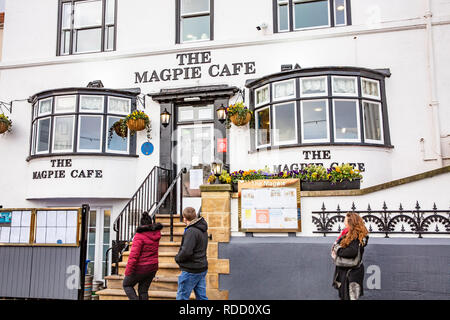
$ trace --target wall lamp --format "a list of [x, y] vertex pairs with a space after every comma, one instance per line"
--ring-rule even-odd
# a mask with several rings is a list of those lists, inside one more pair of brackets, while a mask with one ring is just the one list
[[161, 114], [160, 117], [161, 115], [161, 124], [165, 127], [167, 127], [170, 123], [171, 114], [168, 112], [166, 108], [165, 109]]
[[221, 107], [216, 110], [217, 117], [220, 122], [223, 123], [224, 123], [227, 117], [226, 110], [226, 109], [222, 103], [221, 106]]

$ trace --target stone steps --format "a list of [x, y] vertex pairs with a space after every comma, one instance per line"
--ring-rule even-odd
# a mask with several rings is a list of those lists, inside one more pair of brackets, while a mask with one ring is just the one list
[[[178, 277], [161, 276], [158, 271], [150, 286], [150, 291], [172, 291], [177, 292]], [[123, 275], [112, 275], [104, 278], [107, 282], [107, 289], [123, 289], [123, 279], [126, 277]], [[137, 284], [135, 288], [137, 291]]]
[[[98, 295], [100, 300], [129, 300], [125, 293], [123, 289], [112, 289], [108, 288], [97, 292], [96, 294]], [[149, 300], [172, 300], [176, 299], [176, 291], [165, 291], [153, 290], [149, 290]], [[194, 293], [192, 293], [189, 299], [195, 299]]]

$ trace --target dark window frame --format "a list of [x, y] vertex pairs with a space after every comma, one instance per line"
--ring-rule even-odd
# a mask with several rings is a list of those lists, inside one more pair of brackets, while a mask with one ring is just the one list
[[[210, 18], [210, 38], [207, 40], [196, 40], [184, 42], [182, 41], [181, 26], [181, 17], [182, 19], [181, 10], [181, 1], [183, 0], [175, 0], [175, 28], [176, 32], [175, 37], [175, 44], [193, 43], [205, 41], [213, 41], [214, 39], [214, 0], [209, 0], [209, 14], [208, 14]], [[197, 15], [191, 15], [191, 17], [202, 16], [206, 16], [206, 14], [201, 14]]]
[[[297, 115], [297, 143], [276, 145], [273, 138], [274, 134], [273, 130], [274, 126], [272, 116], [270, 120], [271, 140], [270, 145], [264, 146], [257, 146], [256, 136], [258, 132], [254, 126], [254, 132], [251, 136], [251, 153], [267, 150], [297, 147], [322, 146], [363, 146], [383, 148], [394, 148], [391, 144], [387, 107], [385, 83], [385, 77], [391, 75], [381, 71], [350, 67], [324, 67], [320, 68], [305, 69], [283, 72], [267, 76], [260, 79], [252, 80], [248, 81], [246, 85], [250, 92], [250, 110], [254, 111], [255, 117], [259, 110], [269, 107], [271, 116], [273, 113], [273, 106], [280, 104], [291, 102], [295, 103]], [[326, 100], [328, 105], [328, 127], [327, 127], [329, 138], [327, 142], [303, 142], [302, 126], [303, 122], [301, 108], [302, 101], [310, 101], [313, 100]], [[336, 142], [334, 131], [334, 112], [333, 104], [334, 100], [355, 100], [359, 109], [359, 132], [360, 140], [352, 142]], [[380, 103], [382, 138], [382, 143], [365, 142], [364, 122], [362, 109], [364, 101]], [[322, 76], [327, 77], [328, 93], [324, 95], [301, 97], [300, 79], [310, 77], [319, 77]], [[354, 77], [357, 81], [357, 95], [353, 97], [343, 95], [333, 94], [332, 89], [332, 80], [334, 76]], [[273, 84], [282, 81], [291, 80], [295, 78], [296, 90], [296, 97], [282, 100], [273, 100]], [[380, 99], [370, 98], [362, 95], [361, 79], [375, 80], [379, 82]], [[269, 101], [256, 107], [256, 90], [266, 86], [269, 85]]]
[[[57, 31], [57, 41], [56, 56], [66, 56], [75, 55], [96, 53], [103, 52], [109, 52], [116, 51], [117, 45], [117, 0], [112, 0], [114, 4], [114, 24], [106, 24], [106, 0], [102, 0], [102, 21], [101, 25], [93, 27], [93, 26], [86, 27], [75, 29], [74, 26], [74, 4], [77, 2], [87, 1], [85, 0], [58, 0], [58, 8]], [[84, 30], [97, 29], [101, 27], [100, 51], [79, 52], [75, 52], [74, 45], [74, 36], [75, 32], [79, 30]], [[65, 31], [70, 33], [69, 48], [69, 53], [63, 53], [61, 49], [61, 45], [63, 40], [62, 38], [63, 6], [67, 3], [71, 3], [71, 21], [69, 29], [64, 29]], [[112, 49], [106, 49], [105, 44], [107, 37], [105, 30], [110, 27], [114, 27], [114, 41]]]
[[[82, 90], [72, 90], [52, 92], [47, 92], [37, 96], [32, 104], [32, 112], [30, 138], [29, 155], [27, 161], [37, 158], [74, 155], [91, 156], [131, 157], [139, 157], [136, 154], [136, 146], [137, 142], [136, 135], [129, 135], [128, 148], [128, 153], [121, 152], [107, 151], [108, 135], [108, 118], [113, 117], [126, 118], [126, 113], [120, 113], [108, 112], [108, 97], [130, 99], [130, 113], [137, 109], [137, 100], [135, 96], [122, 93]], [[101, 142], [100, 151], [78, 151], [79, 131], [79, 120], [81, 116], [102, 116], [101, 134], [102, 138]], [[60, 116], [74, 116], [73, 139], [72, 150], [67, 152], [53, 152], [54, 126], [54, 118]], [[38, 120], [50, 117], [49, 142], [48, 152], [36, 153], [38, 128]], [[101, 111], [80, 111], [80, 96], [103, 96], [103, 105]], [[55, 113], [55, 98], [59, 96], [69, 96], [76, 95], [76, 104], [75, 111], [67, 112]], [[35, 109], [39, 107], [39, 101], [51, 98], [52, 100], [52, 110], [50, 114], [39, 115], [37, 111], [35, 114]]]
[[[329, 26], [322, 26], [307, 28], [301, 28], [295, 29], [295, 24], [294, 17], [295, 9], [294, 11], [295, 0], [285, 0], [288, 1], [288, 30], [279, 30], [279, 19], [280, 21], [279, 12], [279, 7], [278, 0], [273, 0], [273, 6], [272, 4], [273, 12], [273, 33], [281, 33], [303, 31], [318, 29], [323, 28], [330, 28], [347, 26], [352, 25], [351, 8], [351, 0], [345, 0], [346, 25], [336, 25], [335, 8], [335, 0], [328, 0], [329, 20]], [[308, 2], [313, 2], [317, 0], [312, 0]]]

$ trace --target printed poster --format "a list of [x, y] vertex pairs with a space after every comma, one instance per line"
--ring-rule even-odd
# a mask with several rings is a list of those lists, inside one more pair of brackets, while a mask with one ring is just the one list
[[12, 216], [12, 212], [0, 212], [0, 227], [10, 227], [11, 225]]

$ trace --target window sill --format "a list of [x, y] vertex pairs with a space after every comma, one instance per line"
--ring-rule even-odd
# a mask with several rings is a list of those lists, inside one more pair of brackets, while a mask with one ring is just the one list
[[28, 156], [26, 159], [27, 163], [31, 160], [42, 158], [56, 157], [61, 156], [83, 156], [104, 157], [122, 157], [135, 158], [139, 158], [139, 155], [122, 154], [108, 153], [75, 153], [71, 152], [73, 153], [61, 153], [45, 154]]
[[340, 147], [342, 146], [349, 147], [372, 147], [384, 149], [392, 149], [395, 147], [391, 145], [378, 144], [358, 143], [311, 143], [309, 144], [303, 144], [276, 146], [265, 147], [248, 151], [248, 154], [252, 154], [264, 151], [271, 151], [275, 150], [292, 148], [311, 147], [323, 147], [321, 146], [332, 147], [336, 146]]

